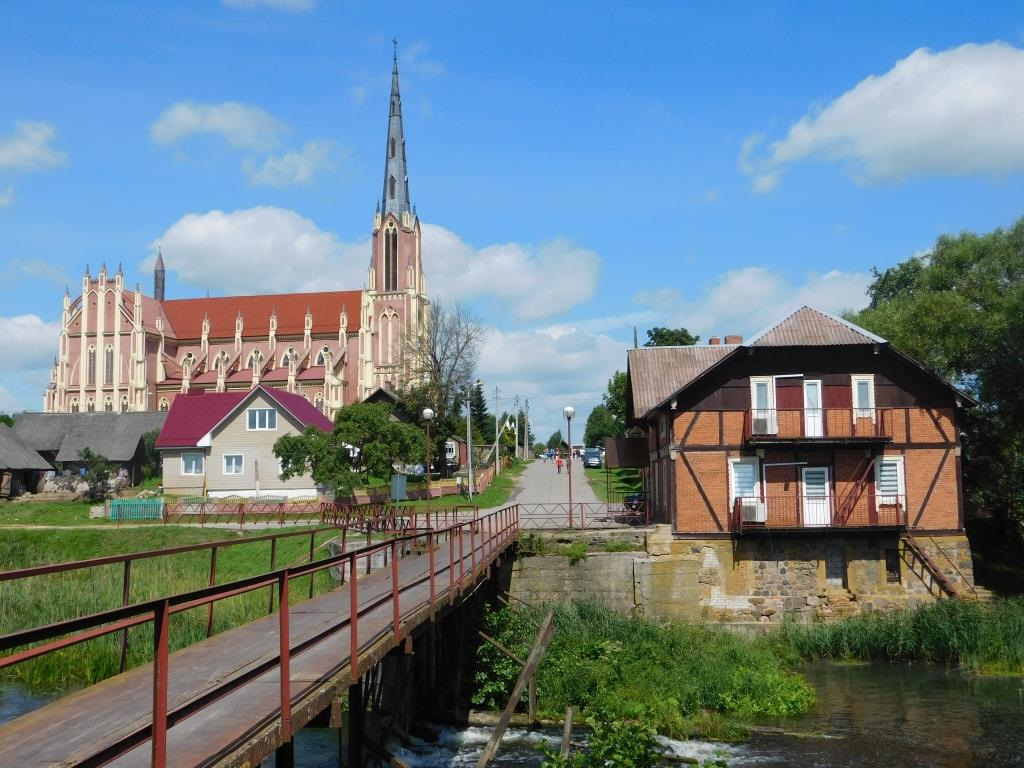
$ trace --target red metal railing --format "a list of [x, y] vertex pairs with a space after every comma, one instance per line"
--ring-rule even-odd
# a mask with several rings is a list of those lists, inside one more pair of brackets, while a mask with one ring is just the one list
[[893, 421], [892, 408], [873, 408], [869, 409], [841, 408], [810, 409], [804, 408], [780, 409], [764, 409], [755, 408], [744, 411], [743, 439], [771, 438], [780, 439], [824, 439], [893, 437], [892, 430]]
[[[153, 625], [152, 726], [125, 736], [117, 745], [126, 749], [151, 740], [151, 764], [159, 768], [166, 766], [168, 728], [190, 712], [168, 710], [169, 621], [172, 615], [264, 588], [276, 588], [280, 616], [278, 624], [279, 650], [277, 657], [261, 663], [255, 671], [260, 673], [279, 668], [281, 729], [285, 740], [290, 736], [292, 700], [289, 673], [292, 658], [345, 626], [350, 632], [349, 669], [354, 680], [359, 676], [359, 617], [391, 600], [393, 606], [392, 629], [396, 645], [403, 635], [402, 619], [426, 606], [435, 611], [440, 597], [447, 597], [449, 603], [465, 590], [465, 548], [468, 535], [471, 560], [469, 575], [474, 580], [518, 534], [519, 510], [513, 505], [481, 517], [447, 522], [443, 527], [430, 527], [435, 516], [421, 518], [428, 526], [320, 560], [292, 566], [228, 583], [116, 608], [0, 636], [0, 652], [30, 646], [0, 658], [0, 670], [93, 639], [149, 623]], [[342, 622], [301, 643], [300, 647], [292, 651], [289, 624], [290, 582], [335, 566], [349, 574], [350, 613]], [[391, 555], [390, 592], [360, 605], [358, 591], [360, 557], [368, 562], [379, 551]], [[151, 552], [0, 573], [0, 579], [5, 581], [64, 570], [154, 556]], [[412, 577], [399, 585], [399, 558], [408, 555], [424, 539], [428, 553], [428, 575]], [[429, 581], [429, 604], [401, 607], [401, 594]], [[220, 684], [215, 695], [221, 697], [254, 678], [252, 672]], [[449, 543], [449, 560], [438, 569], [435, 554], [444, 537]], [[447, 569], [449, 574], [447, 595], [438, 595], [436, 580]], [[457, 538], [459, 551], [459, 576], [455, 581], [454, 543]], [[309, 533], [295, 532], [260, 538], [272, 539]], [[186, 552], [203, 546], [174, 548]]]
[[841, 520], [837, 516], [836, 506], [832, 497], [808, 496], [790, 494], [759, 497], [735, 497], [730, 512], [730, 529], [736, 533], [748, 530], [870, 527], [907, 528], [908, 519], [905, 496], [901, 494], [873, 494], [864, 505], [864, 509], [858, 509]]

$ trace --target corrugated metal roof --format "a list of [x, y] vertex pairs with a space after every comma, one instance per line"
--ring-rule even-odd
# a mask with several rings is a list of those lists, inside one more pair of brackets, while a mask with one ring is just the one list
[[708, 369], [736, 350], [737, 345], [708, 345], [706, 346], [647, 347], [628, 350], [628, 366], [632, 396], [633, 414], [637, 417], [643, 417], [652, 409], [691, 382]]
[[5, 424], [0, 424], [0, 469], [9, 470], [49, 470], [54, 468], [34, 450], [19, 439], [13, 430]]
[[787, 317], [763, 330], [747, 341], [747, 346], [755, 347], [778, 346], [834, 346], [885, 343], [884, 339], [843, 319], [803, 305]]
[[15, 421], [14, 432], [21, 441], [36, 451], [56, 452], [56, 462], [78, 462], [80, 450], [87, 447], [95, 453], [113, 461], [128, 461], [133, 457], [142, 436], [148, 432], [160, 430], [166, 418], [166, 412], [133, 412], [127, 413], [94, 412], [65, 414], [53, 413], [20, 413]]

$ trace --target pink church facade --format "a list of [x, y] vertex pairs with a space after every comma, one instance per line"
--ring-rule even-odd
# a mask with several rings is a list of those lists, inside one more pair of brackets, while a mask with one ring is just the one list
[[79, 297], [64, 296], [58, 351], [43, 398], [43, 409], [50, 412], [167, 410], [177, 395], [196, 389], [220, 392], [252, 389], [261, 382], [302, 396], [331, 418], [341, 406], [364, 399], [378, 388], [396, 389], [412, 376], [407, 341], [426, 327], [428, 302], [422, 260], [420, 222], [410, 202], [396, 58], [393, 70], [383, 194], [373, 221], [372, 252], [366, 289], [360, 290], [165, 300], [165, 270], [162, 252], [156, 259], [153, 297], [125, 287], [122, 269], [111, 276], [103, 266], [95, 278], [86, 269]]

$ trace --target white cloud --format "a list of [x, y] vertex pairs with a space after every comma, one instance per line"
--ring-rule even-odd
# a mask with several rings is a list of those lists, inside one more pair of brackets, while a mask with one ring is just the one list
[[367, 94], [367, 87], [359, 85], [360, 86], [353, 86], [348, 89], [348, 94], [352, 104], [357, 109], [362, 107], [365, 102]]
[[1024, 55], [1024, 50], [999, 42], [985, 44], [967, 44], [935, 53], [925, 48], [919, 48], [882, 75], [871, 75], [821, 109], [811, 111], [791, 126], [786, 136], [770, 144], [761, 158], [752, 156], [761, 136], [753, 135], [743, 142], [738, 161], [741, 170], [753, 176], [754, 191], [764, 192], [774, 188], [784, 167], [807, 159], [843, 163], [851, 176], [860, 183], [895, 182], [918, 176], [1013, 173], [1024, 170]]
[[4, 373], [33, 371], [44, 368], [48, 370], [57, 351], [60, 322], [46, 322], [36, 314], [26, 314], [10, 317], [0, 317], [0, 372]]
[[231, 8], [241, 9], [264, 8], [299, 13], [311, 10], [317, 5], [313, 0], [222, 0], [222, 4]]
[[581, 438], [590, 409], [599, 402], [613, 370], [625, 370], [626, 345], [605, 335], [590, 332], [573, 325], [560, 325], [551, 327], [513, 331], [489, 330], [481, 355], [478, 371], [488, 393], [489, 407], [493, 411], [493, 388], [497, 384], [502, 392], [501, 410], [513, 411], [512, 396], [519, 394], [521, 406], [526, 397], [530, 397], [530, 416], [537, 439], [544, 441], [556, 429], [566, 427], [561, 412], [564, 405], [573, 405], [577, 411], [573, 432]]
[[706, 339], [713, 335], [739, 334], [748, 337], [802, 305], [837, 314], [845, 310], [859, 310], [868, 304], [866, 290], [872, 279], [871, 274], [833, 270], [823, 274], [807, 273], [801, 283], [794, 283], [778, 272], [762, 267], [750, 266], [723, 273], [712, 286], [695, 299], [689, 300], [677, 293], [663, 292], [654, 295], [638, 294], [636, 300], [650, 305], [663, 314], [661, 323], [675, 327], [682, 326]]
[[445, 74], [446, 70], [443, 64], [429, 57], [429, 43], [418, 41], [405, 47], [401, 52], [401, 68], [431, 76], [439, 76]]
[[59, 284], [67, 285], [70, 281], [64, 268], [41, 259], [34, 259], [32, 260], [15, 260], [11, 262], [11, 266], [28, 276], [52, 281]]
[[348, 289], [358, 290], [364, 285], [370, 254], [369, 240], [355, 244], [344, 243], [331, 233], [319, 229], [313, 221], [293, 211], [268, 206], [229, 212], [216, 210], [200, 214], [188, 214], [175, 223], [150, 245], [153, 254], [143, 266], [150, 269], [158, 245], [162, 247], [167, 268], [177, 273], [179, 280], [202, 289], [231, 294]]
[[491, 295], [505, 303], [513, 314], [522, 319], [537, 319], [561, 313], [593, 296], [601, 266], [600, 256], [561, 238], [539, 245], [512, 243], [493, 245], [477, 250], [465, 243], [453, 232], [437, 225], [423, 224], [423, 251], [428, 261], [425, 266], [431, 291], [447, 301]]
[[308, 141], [300, 151], [292, 150], [278, 156], [268, 156], [259, 167], [249, 159], [242, 165], [250, 183], [257, 186], [266, 185], [277, 187], [282, 187], [309, 183], [317, 171], [333, 169], [332, 150], [331, 142], [324, 140]]
[[155, 143], [166, 146], [198, 134], [207, 134], [220, 136], [232, 147], [257, 151], [265, 151], [275, 145], [285, 126], [267, 111], [258, 106], [229, 101], [218, 104], [206, 104], [184, 101], [173, 104], [164, 110], [150, 128], [150, 137]]
[[10, 168], [29, 171], [41, 170], [61, 165], [67, 161], [67, 155], [62, 151], [54, 149], [51, 144], [56, 135], [56, 128], [49, 122], [16, 121], [13, 133], [7, 136], [0, 136], [0, 168]]
[[0, 208], [10, 205], [14, 200], [14, 189], [13, 185], [8, 185], [2, 194], [0, 192]]

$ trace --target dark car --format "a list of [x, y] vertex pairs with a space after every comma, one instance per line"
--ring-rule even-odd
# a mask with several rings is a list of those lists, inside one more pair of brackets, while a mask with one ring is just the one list
[[587, 448], [584, 455], [584, 466], [588, 468], [602, 468], [602, 458], [600, 448]]

